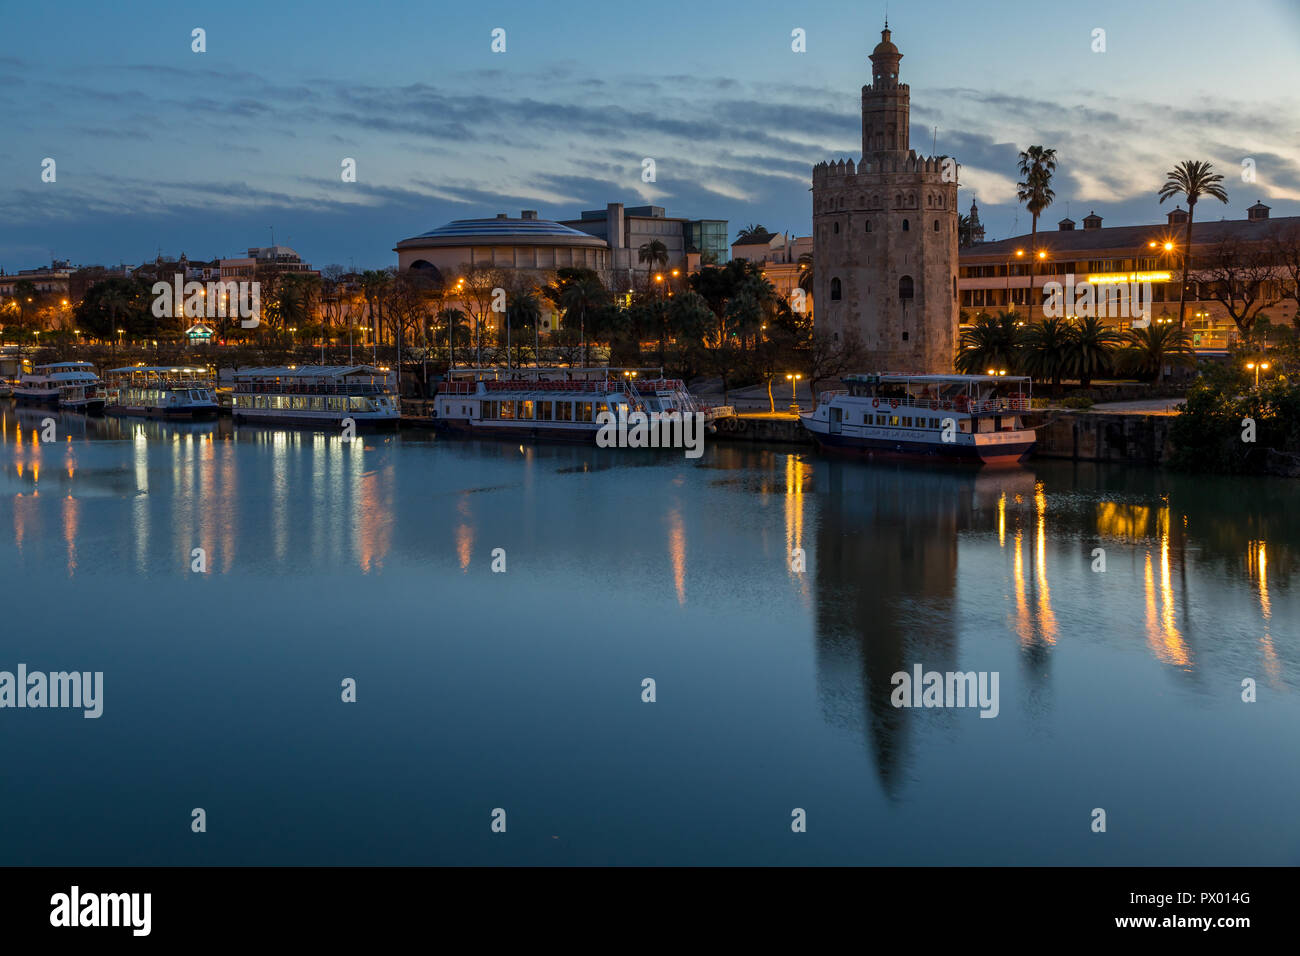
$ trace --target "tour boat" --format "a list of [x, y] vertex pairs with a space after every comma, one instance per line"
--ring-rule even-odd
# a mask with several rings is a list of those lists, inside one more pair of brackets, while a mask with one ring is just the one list
[[883, 373], [845, 376], [842, 388], [823, 392], [814, 412], [800, 415], [801, 422], [823, 449], [883, 457], [936, 457], [990, 463], [1013, 463], [1025, 459], [1035, 446], [1035, 430], [1023, 426], [1020, 413], [1030, 410], [1030, 378], [1000, 375], [912, 375]]
[[335, 428], [350, 419], [356, 427], [396, 426], [399, 420], [398, 402], [389, 384], [387, 370], [369, 366], [303, 366], [244, 368], [233, 374], [232, 415], [235, 421]]
[[218, 407], [213, 390], [210, 372], [205, 367], [189, 366], [154, 367], [150, 366], [130, 366], [106, 371], [107, 414], [114, 415], [187, 420], [196, 420], [216, 417]]
[[607, 411], [617, 419], [639, 411], [645, 414], [651, 427], [678, 415], [703, 413], [707, 424], [711, 414], [697, 402], [681, 380], [664, 378], [661, 370], [606, 368], [538, 368], [520, 369], [455, 369], [437, 389], [432, 425], [438, 432], [475, 437], [541, 439], [592, 444], [601, 428], [600, 414]]
[[72, 411], [85, 412], [99, 412], [103, 410], [106, 398], [104, 387], [90, 362], [62, 362], [35, 366], [32, 372], [21, 375], [19, 382], [13, 389], [13, 395], [20, 404], [51, 405]]

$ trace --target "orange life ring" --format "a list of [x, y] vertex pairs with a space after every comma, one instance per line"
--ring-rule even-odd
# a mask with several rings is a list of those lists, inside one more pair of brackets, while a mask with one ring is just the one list
[[890, 407], [895, 410], [899, 404], [899, 399], [891, 399], [890, 402]]
[[873, 408], [879, 408], [879, 398], [873, 398], [872, 405]]
[[950, 410], [953, 404], [949, 401], [945, 400], [942, 404], [942, 408], [945, 410]]
[[958, 396], [955, 401], [955, 406], [958, 411], [964, 411], [967, 404], [967, 400], [966, 396]]

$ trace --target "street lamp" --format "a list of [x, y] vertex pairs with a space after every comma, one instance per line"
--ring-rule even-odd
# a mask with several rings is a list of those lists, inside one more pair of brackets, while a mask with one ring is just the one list
[[1247, 362], [1246, 369], [1254, 371], [1254, 385], [1257, 390], [1259, 381], [1259, 374], [1261, 370], [1266, 371], [1270, 368], [1269, 363], [1265, 362]]
[[796, 412], [799, 411], [796, 394], [797, 382], [802, 379], [801, 373], [787, 373], [785, 377], [791, 382], [792, 394], [791, 410]]

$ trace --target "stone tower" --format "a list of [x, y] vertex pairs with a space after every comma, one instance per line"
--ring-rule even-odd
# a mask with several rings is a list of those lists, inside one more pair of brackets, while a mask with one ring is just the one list
[[839, 343], [856, 334], [870, 354], [863, 371], [950, 373], [953, 369], [959, 317], [957, 290], [958, 237], [957, 164], [947, 157], [922, 157], [909, 147], [910, 88], [899, 82], [900, 53], [887, 26], [872, 54], [872, 83], [862, 89], [862, 157], [856, 167], [852, 159], [818, 164], [813, 171], [814, 287], [818, 324]]

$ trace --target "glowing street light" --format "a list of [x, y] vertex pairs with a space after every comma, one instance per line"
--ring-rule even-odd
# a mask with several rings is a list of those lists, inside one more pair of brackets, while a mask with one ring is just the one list
[[787, 373], [785, 377], [791, 382], [792, 392], [792, 401], [790, 406], [792, 410], [798, 411], [797, 399], [796, 394], [797, 382], [802, 379], [801, 373]]
[[1247, 362], [1246, 369], [1254, 371], [1254, 383], [1256, 388], [1258, 388], [1259, 380], [1259, 374], [1261, 370], [1266, 371], [1270, 368], [1269, 363], [1265, 362]]

